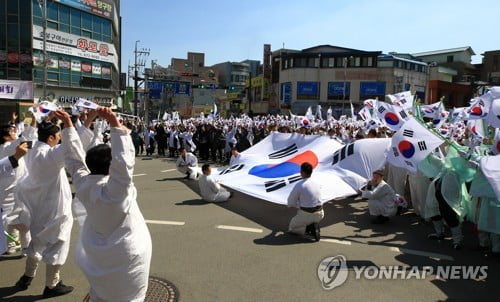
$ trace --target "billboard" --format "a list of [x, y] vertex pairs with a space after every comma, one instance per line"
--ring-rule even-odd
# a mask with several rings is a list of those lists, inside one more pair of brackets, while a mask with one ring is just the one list
[[292, 84], [291, 82], [281, 83], [281, 91], [280, 96], [281, 94], [281, 99], [283, 102], [283, 104], [285, 104], [289, 105], [291, 101], [292, 91]]
[[114, 18], [113, 17], [113, 9], [114, 9], [112, 1], [98, 0], [53, 0], [56, 2], [81, 10], [110, 19]]
[[360, 85], [360, 95], [378, 95], [385, 96], [385, 82], [361, 82]]
[[328, 95], [344, 95], [344, 86], [345, 88], [345, 95], [350, 95], [350, 82], [329, 82], [328, 85]]
[[297, 94], [300, 95], [318, 95], [319, 93], [319, 83], [317, 82], [297, 82]]

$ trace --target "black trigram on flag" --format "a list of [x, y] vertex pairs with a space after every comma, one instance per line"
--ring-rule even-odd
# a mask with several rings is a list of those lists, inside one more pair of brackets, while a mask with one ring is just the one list
[[244, 166], [244, 164], [238, 164], [227, 168], [220, 172], [219, 175], [222, 175], [230, 173], [241, 170]]
[[392, 148], [395, 158], [396, 157], [400, 156], [399, 155], [399, 152], [397, 148], [395, 147]]
[[334, 153], [332, 165], [334, 165], [346, 158], [354, 153], [354, 143], [353, 143], [343, 147], [343, 148], [339, 150]]
[[294, 144], [287, 147], [272, 153], [268, 155], [269, 159], [277, 159], [289, 156], [290, 155], [298, 152], [298, 148], [297, 148], [296, 144]]
[[427, 150], [427, 147], [425, 141], [419, 141], [418, 144], [418, 146], [421, 152], [422, 151]]
[[378, 109], [378, 111], [381, 115], [385, 110], [386, 112], [386, 108], [384, 106], [380, 106]]
[[403, 110], [399, 112], [400, 116], [404, 119], [408, 118], [407, 117], [407, 115], [405, 111]]
[[265, 188], [267, 193], [272, 192], [278, 190], [288, 185], [298, 181], [302, 179], [303, 178], [299, 175], [294, 175], [296, 176], [289, 177], [288, 179], [284, 179], [268, 181], [264, 183]]
[[403, 136], [412, 137], [413, 137], [414, 133], [414, 131], [408, 129], [404, 129], [403, 132]]
[[407, 102], [405, 98], [401, 99], [399, 102], [402, 104], [408, 103]]

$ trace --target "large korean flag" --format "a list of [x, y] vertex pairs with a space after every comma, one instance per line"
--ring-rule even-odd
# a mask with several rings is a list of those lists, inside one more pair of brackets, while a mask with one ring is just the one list
[[212, 177], [223, 185], [252, 196], [280, 204], [287, 204], [288, 195], [295, 184], [301, 180], [300, 167], [302, 163], [309, 162], [314, 168], [312, 178], [316, 179], [321, 185], [322, 203], [335, 198], [353, 195], [357, 192], [339, 176], [332, 171], [333, 154], [344, 146], [327, 136], [323, 136], [279, 133], [271, 133], [268, 137], [240, 154], [242, 158], [238, 163], [230, 167], [212, 173]]
[[333, 155], [332, 164], [333, 172], [338, 175], [354, 189], [358, 189], [365, 185], [372, 176], [373, 172], [384, 167], [386, 163], [386, 153], [391, 145], [391, 139], [387, 138], [374, 138], [372, 139], [362, 139], [349, 144], [336, 151]]
[[417, 165], [431, 152], [442, 144], [443, 140], [431, 132], [412, 117], [410, 117], [401, 128], [394, 135], [392, 139], [391, 148], [388, 152], [387, 159], [390, 163], [396, 166], [406, 168], [410, 173], [415, 174], [417, 173]]

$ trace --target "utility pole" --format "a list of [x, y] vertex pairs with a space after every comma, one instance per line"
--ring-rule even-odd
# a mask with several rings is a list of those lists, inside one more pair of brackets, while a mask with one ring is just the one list
[[149, 49], [138, 49], [137, 46], [139, 41], [140, 43], [140, 39], [135, 42], [135, 48], [134, 52], [135, 56], [134, 71], [134, 115], [139, 116], [138, 106], [139, 96], [139, 79], [140, 81], [139, 74], [139, 68], [144, 67], [148, 56], [149, 56]]
[[46, 44], [47, 44], [46, 38], [47, 20], [47, 0], [38, 0], [38, 5], [39, 5], [42, 12], [43, 23], [42, 24], [43, 44], [42, 49], [43, 47], [43, 64], [44, 68], [43, 73], [43, 83], [42, 81], [43, 89], [43, 94], [39, 99], [39, 101], [44, 101], [47, 95], [47, 65], [49, 61], [47, 54]]

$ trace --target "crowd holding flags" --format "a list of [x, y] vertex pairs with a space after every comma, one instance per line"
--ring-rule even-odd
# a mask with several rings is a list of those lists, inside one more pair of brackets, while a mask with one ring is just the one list
[[[439, 211], [438, 202], [446, 202], [460, 222], [468, 220], [476, 224], [480, 232], [488, 234], [493, 252], [500, 254], [500, 140], [500, 87], [491, 87], [486, 93], [471, 100], [469, 106], [458, 108], [446, 108], [443, 100], [429, 104], [420, 104], [409, 91], [387, 95], [388, 102], [376, 99], [366, 99], [357, 114], [350, 103], [350, 117], [343, 115], [336, 118], [331, 107], [327, 109], [324, 120], [321, 106], [307, 108], [305, 115], [298, 114], [251, 116], [244, 114], [224, 118], [219, 114], [216, 104], [208, 117], [201, 113], [199, 117], [183, 118], [175, 111], [158, 114], [158, 119], [147, 125], [138, 117], [122, 115], [120, 121], [130, 129], [137, 156], [146, 141], [147, 154], [154, 154], [155, 142], [158, 147], [158, 156], [165, 156], [164, 149], [168, 149], [171, 157], [175, 157], [181, 147], [191, 150], [203, 160], [211, 159], [222, 164], [228, 164], [231, 149], [236, 148], [242, 155], [239, 161], [217, 172], [213, 177], [227, 186], [251, 195], [277, 203], [286, 204], [286, 195], [300, 178], [300, 164], [310, 162], [317, 171], [312, 176], [336, 185], [323, 187], [324, 203], [332, 198], [349, 196], [365, 185], [373, 172], [385, 166], [387, 171], [393, 169], [403, 169], [402, 179], [417, 179], [422, 176], [421, 181], [427, 181], [426, 185], [419, 186], [419, 190], [430, 190], [417, 195], [427, 197], [422, 200], [411, 200], [415, 204], [420, 203], [422, 207], [418, 214], [425, 219], [434, 219]], [[44, 101], [29, 108], [37, 122], [41, 122], [52, 112], [61, 110], [56, 103]], [[81, 140], [91, 142], [93, 137], [101, 137], [111, 130], [105, 121], [97, 121], [92, 130], [81, 130]], [[100, 105], [81, 98], [72, 109], [73, 114], [87, 115], [87, 111], [96, 109]], [[461, 235], [454, 230], [454, 241], [459, 241]], [[76, 125], [82, 126], [88, 121], [77, 121]], [[17, 125], [18, 135], [22, 132], [22, 125]], [[442, 201], [437, 201], [437, 192], [442, 195]], [[429, 186], [429, 178], [434, 180]], [[109, 138], [103, 141], [109, 143]]]

